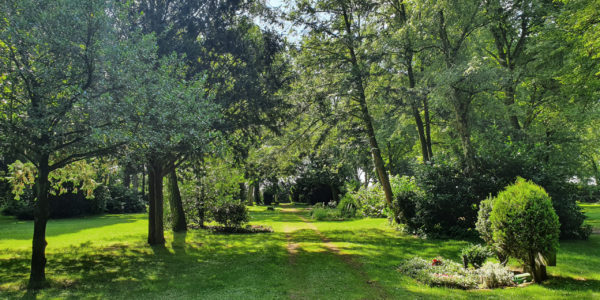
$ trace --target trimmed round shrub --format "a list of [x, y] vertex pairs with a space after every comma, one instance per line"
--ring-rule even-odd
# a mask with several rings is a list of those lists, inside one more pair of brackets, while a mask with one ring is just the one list
[[493, 202], [490, 218], [494, 245], [510, 256], [521, 260], [531, 268], [535, 282], [543, 281], [544, 274], [538, 274], [538, 268], [535, 261], [539, 254], [548, 255], [555, 253], [558, 246], [558, 240], [560, 232], [560, 223], [552, 205], [552, 201], [543, 188], [522, 178], [518, 178], [515, 184], [507, 187], [504, 191], [500, 192]]

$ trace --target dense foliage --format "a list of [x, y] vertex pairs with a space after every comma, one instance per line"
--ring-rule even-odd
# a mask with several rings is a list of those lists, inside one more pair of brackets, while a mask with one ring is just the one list
[[560, 224], [550, 198], [543, 188], [519, 177], [514, 185], [510, 185], [492, 201], [492, 208], [489, 218], [491, 226], [493, 246], [500, 249], [509, 256], [522, 260], [532, 270], [535, 282], [543, 280], [536, 271], [540, 266], [535, 262], [539, 254], [548, 257], [557, 252]]
[[[30, 288], [45, 286], [46, 223], [50, 217], [68, 217], [85, 214], [149, 211], [148, 243], [164, 245], [164, 220], [175, 231], [185, 231], [191, 222], [202, 228], [208, 220], [239, 228], [248, 218], [243, 205], [269, 205], [292, 201], [315, 205], [312, 214], [316, 219], [341, 220], [360, 217], [387, 217], [411, 233], [431, 237], [473, 237], [476, 229], [487, 243], [499, 243], [507, 219], [520, 226], [520, 216], [505, 212], [505, 187], [521, 176], [542, 187], [546, 193], [529, 187], [522, 197], [547, 212], [552, 208], [558, 219], [539, 223], [548, 225], [546, 242], [554, 239], [554, 226], [558, 224], [561, 238], [587, 239], [592, 231], [576, 201], [600, 201], [600, 87], [597, 1], [487, 0], [292, 0], [277, 8], [259, 0], [155, 1], [6, 0], [0, 4], [0, 177], [0, 204], [6, 213], [35, 220]], [[507, 255], [525, 258], [507, 246], [493, 248], [503, 264]], [[468, 262], [481, 266], [480, 251], [475, 249], [465, 254]], [[555, 246], [539, 244], [537, 251], [548, 252]], [[517, 187], [529, 186], [519, 179]]]

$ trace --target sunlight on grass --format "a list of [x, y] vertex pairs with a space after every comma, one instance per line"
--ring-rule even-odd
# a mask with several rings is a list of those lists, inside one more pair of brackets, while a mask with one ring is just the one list
[[594, 229], [596, 231], [600, 231], [600, 203], [595, 203], [597, 204], [582, 204], [580, 205], [588, 218], [586, 220], [586, 224], [587, 224], [591, 225]]
[[[466, 291], [437, 288], [431, 288], [401, 274], [396, 269], [401, 261], [417, 255], [428, 259], [438, 256], [459, 261], [459, 252], [470, 241], [452, 240], [425, 240], [403, 234], [391, 227], [386, 219], [367, 219], [331, 222], [314, 222], [307, 220], [303, 207], [293, 207], [284, 205], [271, 212], [261, 206], [250, 207], [252, 224], [271, 226], [276, 232], [255, 234], [217, 234], [202, 230], [194, 230], [180, 234], [166, 233], [166, 247], [150, 247], [145, 243], [147, 226], [146, 216], [142, 214], [101, 216], [51, 221], [48, 226], [48, 274], [52, 287], [37, 294], [37, 298], [91, 298], [124, 299], [162, 298], [195, 299], [200, 295], [205, 299], [314, 299], [325, 298], [348, 299], [383, 298], [512, 298], [566, 298], [588, 299], [600, 297], [600, 235], [594, 234], [589, 241], [563, 241], [558, 256], [558, 266], [548, 268], [552, 278], [543, 284], [509, 289]], [[32, 223], [0, 217], [0, 292], [3, 298], [20, 298], [27, 296], [24, 287], [28, 279]], [[594, 223], [599, 218], [597, 206], [584, 207]]]

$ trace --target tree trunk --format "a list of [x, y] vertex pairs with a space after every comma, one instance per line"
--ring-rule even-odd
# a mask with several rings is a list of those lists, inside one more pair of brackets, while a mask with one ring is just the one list
[[[351, 60], [354, 85], [355, 85], [357, 89], [358, 103], [360, 107], [362, 118], [367, 134], [375, 167], [381, 184], [384, 191], [388, 207], [392, 207], [393, 195], [389, 179], [376, 137], [371, 116], [368, 109], [364, 87], [363, 75], [352, 43], [348, 43], [347, 47]], [[346, 7], [343, 5], [342, 10], [344, 23], [347, 36], [351, 37], [355, 36], [350, 21]]]
[[261, 201], [260, 196], [260, 184], [258, 180], [255, 180], [253, 184], [254, 200], [254, 202], [258, 205], [259, 205]]
[[422, 121], [418, 107], [415, 103], [411, 103], [412, 110], [413, 116], [415, 120], [418, 131], [418, 134], [421, 147], [421, 151], [423, 159], [423, 162], [426, 163], [430, 161], [429, 152], [427, 145], [427, 139], [425, 133], [424, 125]]
[[475, 157], [473, 148], [470, 137], [470, 131], [468, 115], [469, 113], [470, 99], [466, 99], [468, 95], [463, 95], [458, 91], [454, 90], [452, 96], [452, 101], [454, 109], [457, 132], [461, 140], [464, 171], [467, 174], [475, 170]]
[[149, 216], [148, 220], [149, 224], [148, 241], [150, 245], [165, 245], [163, 219], [163, 183], [162, 164], [155, 162], [151, 162], [149, 166]]
[[169, 201], [171, 212], [172, 218], [173, 232], [182, 232], [187, 230], [187, 224], [182, 202], [180, 191], [178, 186], [178, 182], [175, 168], [173, 167], [169, 174]]
[[39, 289], [45, 287], [46, 283], [45, 269], [46, 263], [45, 250], [47, 245], [46, 236], [46, 227], [49, 216], [49, 208], [50, 208], [48, 196], [49, 183], [48, 179], [49, 173], [49, 155], [43, 155], [39, 163], [38, 174], [36, 180], [36, 196], [37, 200], [34, 209], [34, 228], [32, 246], [32, 250], [31, 271], [28, 286], [29, 289]]
[[[512, 80], [510, 83], [506, 84], [505, 88], [504, 86], [505, 99], [504, 101], [506, 106], [510, 109], [515, 103], [515, 90], [513, 86], [512, 85]], [[517, 115], [511, 112], [509, 112], [509, 120], [510, 122], [512, 127], [516, 130], [520, 130], [521, 128]]]
[[[427, 140], [425, 130], [421, 116], [419, 107], [418, 103], [421, 102], [417, 99], [417, 95], [413, 95], [410, 101], [412, 112], [417, 128], [420, 143], [421, 147], [421, 151], [424, 164], [431, 160], [430, 159], [429, 152], [427, 146]], [[409, 86], [412, 92], [416, 86], [416, 82], [412, 65], [413, 61], [412, 47], [409, 43], [406, 50], [407, 54], [407, 59], [406, 63], [407, 67], [407, 71], [409, 79]], [[404, 12], [404, 8], [402, 11]]]
[[424, 97], [423, 100], [424, 114], [424, 118], [426, 135], [426, 139], [428, 154], [430, 160], [433, 159], [432, 145], [431, 136], [431, 124], [429, 112], [429, 106], [428, 101], [426, 97]]
[[136, 173], [132, 175], [132, 188], [137, 194], [139, 191], [139, 175], [140, 174]]
[[388, 159], [389, 163], [388, 164], [388, 170], [390, 175], [395, 175], [396, 173], [395, 159], [394, 158], [392, 145], [390, 141], [387, 141], [387, 145]]
[[245, 182], [242, 182], [238, 183], [240, 189], [239, 196], [240, 200], [242, 203], [246, 203], [247, 199], [246, 198], [247, 193], [246, 186]]
[[133, 171], [129, 163], [127, 163], [123, 170], [123, 186], [129, 189], [131, 185], [131, 179], [133, 172]]
[[332, 195], [332, 200], [337, 203], [339, 204], [340, 199], [338, 194], [339, 192], [336, 186], [332, 184], [330, 184], [330, 187]]
[[146, 197], [146, 166], [144, 165], [142, 169], [142, 188], [142, 196], [145, 197]]

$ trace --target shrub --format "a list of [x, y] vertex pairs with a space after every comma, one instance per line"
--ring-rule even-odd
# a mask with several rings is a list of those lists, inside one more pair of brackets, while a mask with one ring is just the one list
[[491, 244], [493, 240], [493, 234], [489, 217], [491, 213], [492, 209], [492, 203], [493, 199], [491, 196], [480, 202], [479, 206], [478, 217], [476, 224], [476, 229], [479, 233], [481, 238], [488, 244]]
[[340, 201], [337, 207], [337, 208], [340, 212], [340, 215], [345, 218], [351, 218], [356, 217], [358, 210], [358, 204], [355, 199], [347, 193]]
[[[493, 197], [489, 197], [480, 203], [478, 214], [478, 218], [476, 224], [476, 230], [479, 232], [480, 236], [488, 245], [493, 246], [493, 232], [491, 227], [491, 223], [489, 217], [492, 211]], [[508, 262], [508, 258], [506, 254], [498, 247], [494, 247], [494, 251], [500, 262], [504, 265]]]
[[416, 166], [416, 181], [425, 196], [417, 197], [414, 208], [415, 212], [410, 224], [413, 229], [431, 236], [449, 236], [453, 237], [470, 236], [474, 234], [473, 230], [477, 217], [477, 205], [490, 194], [496, 193], [498, 189], [495, 179], [487, 174], [475, 172], [466, 176], [458, 165], [450, 163], [439, 162], [433, 165]]
[[513, 279], [515, 274], [507, 268], [501, 264], [488, 262], [479, 269], [477, 271], [480, 277], [481, 286], [484, 288], [496, 288], [510, 286], [514, 285]]
[[143, 198], [140, 194], [133, 190], [120, 185], [112, 185], [107, 188], [111, 196], [107, 199], [106, 206], [106, 211], [109, 213], [113, 213], [117, 214], [122, 213], [134, 213], [145, 212], [146, 208], [146, 204]]
[[222, 225], [227, 228], [239, 228], [243, 225], [249, 221], [249, 214], [245, 204], [239, 201], [224, 201], [211, 207], [211, 212], [212, 216], [216, 222]]
[[535, 282], [541, 282], [546, 274], [541, 273], [535, 262], [539, 252], [543, 255], [549, 255], [555, 252], [558, 246], [558, 239], [560, 231], [560, 225], [550, 198], [543, 188], [519, 177], [515, 184], [509, 186], [494, 199], [490, 216], [491, 227], [493, 232], [493, 239], [494, 245], [510, 256], [520, 259], [531, 268]]
[[436, 264], [431, 261], [427, 261], [419, 257], [415, 257], [402, 263], [399, 268], [399, 271], [421, 282], [430, 286], [449, 287], [453, 288], [470, 289], [476, 288], [480, 277], [473, 271], [462, 268], [460, 264], [449, 260], [445, 260], [440, 258], [436, 259], [440, 262]]
[[391, 211], [392, 213], [392, 219], [399, 224], [406, 224], [411, 229], [418, 229], [419, 225], [415, 218], [415, 212], [417, 205], [419, 205], [425, 197], [425, 193], [417, 185], [414, 177], [402, 176], [403, 177], [395, 176], [390, 177], [390, 181], [394, 198]]
[[470, 263], [475, 269], [480, 268], [487, 259], [487, 258], [491, 257], [493, 253], [492, 253], [488, 247], [477, 244], [478, 245], [471, 245], [463, 249], [461, 253], [461, 256], [464, 268], [468, 268]]
[[5, 215], [14, 216], [20, 220], [33, 220], [34, 218], [33, 212], [34, 206], [35, 197], [34, 192], [30, 189], [25, 189], [23, 194], [20, 196], [20, 200], [16, 200], [12, 198], [6, 200], [5, 206], [2, 212]]
[[379, 184], [375, 184], [368, 187], [361, 186], [359, 190], [354, 193], [351, 193], [351, 195], [359, 205], [358, 210], [359, 215], [366, 217], [372, 217], [379, 218], [386, 217], [385, 210], [386, 205], [385, 200], [385, 196], [383, 190]]
[[321, 221], [330, 220], [342, 220], [343, 218], [340, 213], [340, 210], [316, 206], [311, 210], [310, 214], [313, 219]]

